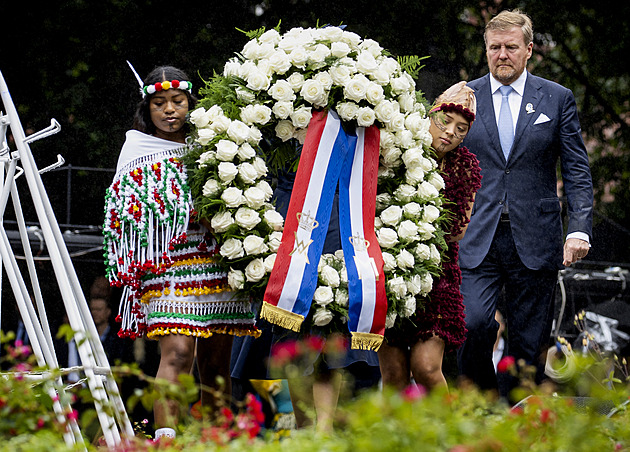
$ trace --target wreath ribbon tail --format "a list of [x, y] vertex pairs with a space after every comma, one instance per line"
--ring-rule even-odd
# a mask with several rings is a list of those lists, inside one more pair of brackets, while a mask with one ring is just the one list
[[362, 127], [357, 128], [357, 142], [354, 151], [349, 154], [340, 178], [340, 231], [344, 257], [348, 276], [349, 310], [349, 319], [348, 326], [353, 336], [352, 348], [378, 350], [384, 334], [387, 305], [383, 257], [376, 235], [374, 225], [379, 158], [380, 131], [375, 125], [366, 129]]
[[383, 341], [383, 335], [379, 334], [369, 333], [355, 332], [351, 332], [351, 348], [354, 349], [367, 350], [378, 351]]
[[304, 316], [286, 310], [264, 301], [261, 308], [260, 317], [271, 323], [296, 332], [300, 332], [301, 325], [304, 319]]

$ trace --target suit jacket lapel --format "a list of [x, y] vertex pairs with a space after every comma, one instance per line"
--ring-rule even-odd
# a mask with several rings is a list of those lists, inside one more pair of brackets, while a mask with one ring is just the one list
[[491, 90], [490, 85], [489, 74], [484, 77], [484, 82], [477, 88], [475, 93], [478, 105], [477, 106], [478, 119], [480, 119], [485, 128], [490, 140], [498, 155], [500, 155], [502, 159], [504, 159], [499, 137]]
[[521, 105], [517, 122], [512, 150], [507, 160], [512, 161], [525, 149], [520, 149], [518, 145], [520, 140], [524, 133], [536, 116], [534, 113], [538, 106], [543, 96], [540, 90], [542, 86], [535, 76], [528, 74], [526, 82]]

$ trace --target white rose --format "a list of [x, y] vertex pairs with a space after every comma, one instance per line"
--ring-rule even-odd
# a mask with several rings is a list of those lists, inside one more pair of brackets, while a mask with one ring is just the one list
[[377, 69], [378, 66], [373, 54], [368, 51], [361, 51], [357, 57], [357, 69], [363, 73], [370, 74]]
[[374, 222], [374, 224], [375, 230], [380, 229], [382, 226], [383, 228], [383, 223], [381, 219], [379, 217], [375, 217]]
[[381, 247], [388, 248], [393, 248], [398, 242], [398, 235], [394, 229], [388, 228], [381, 228], [377, 233], [377, 238], [379, 243]]
[[350, 80], [344, 87], [344, 96], [348, 99], [357, 102], [359, 102], [365, 98], [369, 81], [364, 75], [360, 74], [355, 74]]
[[297, 128], [305, 128], [308, 126], [312, 116], [311, 107], [306, 107], [302, 106], [296, 110], [290, 115], [293, 125]]
[[273, 194], [273, 190], [268, 182], [264, 180], [262, 180], [257, 183], [256, 187], [263, 191], [265, 194], [265, 200], [268, 201], [271, 197]]
[[[271, 109], [264, 105], [256, 104], [252, 105], [250, 104], [241, 110], [241, 118], [247, 125], [258, 124], [263, 125], [269, 122], [271, 118]], [[246, 120], [242, 117], [245, 111], [247, 112], [245, 116], [248, 119]]]
[[406, 150], [402, 155], [402, 159], [406, 167], [409, 168], [420, 167], [423, 171], [427, 170], [421, 166], [423, 162], [423, 157], [421, 148], [414, 147]]
[[221, 162], [218, 166], [218, 175], [222, 182], [232, 182], [238, 173], [238, 168], [231, 162]]
[[272, 230], [277, 231], [281, 231], [284, 223], [284, 219], [281, 214], [274, 210], [269, 209], [265, 212], [263, 216], [264, 220]]
[[358, 109], [357, 118], [357, 125], [361, 127], [369, 127], [374, 124], [375, 116], [373, 109], [369, 107], [362, 107]]
[[399, 148], [395, 147], [391, 147], [386, 149], [381, 149], [380, 155], [382, 156], [384, 164], [389, 167], [398, 167], [402, 162], [400, 158], [402, 154], [402, 152]]
[[444, 181], [442, 177], [439, 173], [435, 172], [429, 176], [428, 182], [436, 188], [436, 190], [440, 191], [444, 189], [445, 185]]
[[334, 42], [340, 41], [342, 39], [343, 31], [341, 28], [333, 26], [329, 27], [328, 26], [323, 28], [317, 29], [321, 34], [322, 39], [329, 41]]
[[207, 145], [216, 135], [216, 133], [211, 129], [207, 128], [197, 129], [198, 136], [196, 140], [197, 142], [203, 146]]
[[410, 278], [406, 280], [407, 288], [407, 289], [410, 294], [415, 296], [421, 292], [421, 288], [422, 280], [421, 276], [419, 274], [415, 274], [410, 277]]
[[258, 258], [252, 260], [245, 269], [245, 276], [247, 281], [254, 282], [258, 282], [264, 277], [266, 273], [264, 263], [262, 259]]
[[422, 275], [422, 282], [421, 286], [422, 288], [421, 293], [422, 295], [426, 295], [432, 290], [433, 286], [433, 279], [430, 273], [427, 272]]
[[432, 159], [428, 159], [430, 158], [423, 157], [420, 162], [419, 164], [422, 169], [426, 172], [428, 172], [437, 168], [437, 163]]
[[440, 211], [436, 206], [429, 204], [424, 206], [423, 211], [422, 219], [426, 222], [431, 223], [435, 222], [440, 216]]
[[289, 101], [279, 101], [274, 104], [272, 110], [275, 116], [279, 119], [287, 119], [293, 111], [293, 103]]
[[411, 87], [409, 81], [406, 77], [400, 76], [402, 77], [395, 77], [390, 79], [390, 85], [394, 94], [400, 94], [409, 91]]
[[420, 199], [425, 200], [431, 200], [437, 198], [439, 195], [439, 193], [435, 186], [429, 182], [425, 181], [418, 186], [417, 193]]
[[239, 77], [240, 71], [241, 64], [238, 60], [234, 59], [230, 59], [224, 66], [223, 76], [227, 77], [231, 76], [235, 77]]
[[316, 326], [324, 326], [331, 322], [333, 318], [333, 314], [328, 310], [324, 308], [318, 308], [313, 315], [313, 321]]
[[239, 270], [230, 269], [228, 273], [228, 284], [232, 290], [236, 291], [244, 288], [244, 284], [245, 278], [243, 272]]
[[236, 120], [231, 122], [231, 123], [227, 130], [228, 137], [232, 139], [235, 142], [240, 145], [248, 140], [250, 134], [250, 130], [249, 126], [241, 121]]
[[411, 202], [417, 194], [416, 190], [413, 186], [406, 184], [402, 184], [395, 190], [394, 194], [395, 198], [400, 201], [406, 203]]
[[217, 134], [219, 134], [223, 133], [227, 131], [231, 123], [231, 120], [225, 116], [220, 116], [211, 122], [211, 123], [209, 127]]
[[385, 96], [384, 95], [383, 87], [375, 83], [370, 83], [367, 89], [366, 94], [366, 99], [373, 105], [377, 105], [384, 100]]
[[225, 211], [217, 214], [213, 216], [211, 220], [211, 224], [213, 231], [218, 233], [226, 231], [228, 227], [234, 223], [231, 213], [229, 211]]
[[400, 224], [397, 230], [399, 236], [402, 240], [409, 241], [414, 241], [419, 239], [418, 231], [419, 233], [418, 227], [414, 221], [408, 220], [403, 220]]
[[329, 74], [334, 84], [340, 86], [345, 86], [350, 81], [352, 73], [351, 68], [345, 65], [341, 64], [336, 64], [329, 69]]
[[252, 103], [256, 100], [256, 96], [254, 93], [247, 89], [239, 86], [236, 89], [237, 98], [242, 101], [246, 103]]
[[268, 246], [264, 243], [264, 239], [258, 236], [252, 235], [248, 235], [243, 241], [243, 247], [246, 255], [258, 255], [264, 253], [268, 251]]
[[302, 69], [305, 67], [308, 60], [308, 53], [303, 46], [296, 46], [289, 54], [289, 58], [292, 64], [296, 67]]
[[[398, 102], [400, 106], [402, 111], [412, 113], [410, 112], [414, 112], [416, 101], [415, 96], [410, 93], [402, 93], [398, 98]], [[406, 127], [410, 129], [415, 132], [415, 128], [408, 126]]]
[[399, 112], [398, 113], [394, 113], [390, 121], [387, 125], [390, 131], [402, 131], [404, 128], [404, 114]]
[[271, 273], [275, 264], [275, 259], [276, 261], [277, 253], [276, 255], [275, 253], [268, 256], [264, 259], [264, 264], [266, 273]]
[[220, 250], [220, 254], [224, 257], [230, 260], [233, 260], [244, 256], [244, 252], [242, 244], [240, 240], [234, 238], [230, 238], [221, 246]]
[[347, 56], [350, 52], [350, 48], [346, 43], [342, 42], [333, 42], [331, 46], [331, 55], [335, 57], [340, 58]]
[[418, 166], [416, 166], [411, 168], [407, 168], [407, 170], [405, 173], [405, 180], [407, 184], [413, 185], [417, 185], [423, 181], [425, 174], [423, 170]]
[[419, 217], [422, 211], [422, 210], [421, 206], [417, 203], [416, 202], [412, 202], [404, 205], [403, 210], [404, 215], [409, 218], [415, 218]]
[[392, 204], [393, 200], [391, 195], [388, 193], [380, 193], [376, 195], [376, 209], [379, 210], [383, 209]]
[[357, 34], [353, 32], [345, 31], [344, 29], [342, 36], [341, 41], [345, 42], [353, 49], [357, 49], [359, 44], [361, 41], [361, 37]]
[[329, 265], [324, 265], [320, 272], [320, 276], [325, 284], [329, 286], [334, 288], [338, 287], [340, 283], [340, 279], [338, 271]]
[[313, 79], [321, 83], [325, 90], [328, 91], [332, 87], [333, 83], [333, 81], [330, 75], [327, 71], [320, 71], [314, 75]]
[[386, 272], [390, 272], [395, 270], [396, 268], [396, 260], [393, 255], [387, 252], [382, 252], [382, 255], [384, 263], [384, 271]]
[[431, 262], [435, 264], [439, 264], [441, 260], [441, 255], [437, 248], [434, 244], [430, 244], [430, 258]]
[[313, 50], [309, 52], [309, 62], [316, 68], [322, 67], [325, 60], [330, 54], [330, 48], [323, 44], [317, 44]]
[[396, 176], [396, 172], [392, 168], [384, 166], [385, 165], [380, 165], [378, 169], [378, 178], [381, 179], [388, 178], [392, 178]]
[[400, 131], [396, 132], [396, 141], [399, 146], [404, 149], [408, 149], [412, 147], [416, 144], [411, 131], [405, 129]]
[[216, 152], [214, 151], [207, 151], [203, 153], [202, 153], [199, 158], [196, 162], [198, 163], [200, 168], [207, 166], [207, 164], [214, 162], [216, 158]]
[[282, 240], [282, 232], [278, 231], [274, 231], [269, 235], [268, 242], [269, 247], [270, 251], [275, 252], [273, 253], [277, 252]]
[[318, 305], [322, 306], [326, 306], [334, 300], [334, 295], [331, 287], [327, 286], [318, 286], [313, 295], [313, 299]]
[[300, 144], [304, 144], [307, 132], [307, 128], [302, 128], [300, 129], [296, 129], [293, 136]]
[[255, 157], [251, 163], [253, 167], [256, 172], [258, 178], [264, 177], [267, 173], [267, 167], [264, 160], [263, 159], [259, 157]]
[[299, 92], [301, 89], [304, 82], [304, 77], [302, 73], [300, 72], [294, 72], [287, 78], [287, 82], [289, 83], [292, 88], [294, 92]]
[[407, 318], [408, 317], [412, 316], [416, 311], [416, 300], [414, 296], [409, 296], [405, 298], [404, 314]]
[[275, 83], [274, 83], [268, 91], [268, 94], [275, 100], [279, 102], [291, 102], [296, 98], [295, 93], [292, 86], [288, 81], [284, 80], [279, 80]]
[[376, 117], [381, 123], [385, 124], [389, 124], [397, 113], [399, 112], [399, 108], [396, 102], [388, 100], [383, 100], [375, 105], [375, 113]]
[[398, 276], [390, 279], [387, 282], [388, 290], [393, 293], [398, 299], [403, 299], [407, 293], [407, 289], [405, 281], [402, 277]]
[[240, 160], [243, 161], [248, 160], [252, 158], [256, 155], [256, 152], [254, 148], [248, 143], [244, 143], [238, 148], [238, 152], [237, 154]]
[[262, 138], [262, 133], [260, 129], [255, 125], [254, 125], [250, 127], [250, 131], [249, 136], [247, 140], [250, 144], [257, 145], [260, 141]]
[[403, 212], [402, 208], [396, 205], [391, 205], [391, 206], [382, 211], [379, 216], [383, 223], [389, 226], [396, 226], [401, 221]]
[[343, 307], [347, 307], [349, 303], [349, 296], [347, 291], [343, 289], [338, 288], [335, 292], [335, 301], [339, 306]]
[[342, 120], [346, 121], [350, 121], [354, 120], [357, 116], [359, 109], [359, 105], [353, 102], [339, 102], [336, 107], [337, 112]]
[[269, 64], [271, 69], [276, 73], [281, 75], [286, 73], [291, 67], [291, 62], [289, 57], [283, 49], [277, 49], [269, 58]]
[[248, 73], [246, 78], [245, 78], [247, 82], [246, 87], [254, 91], [265, 91], [269, 88], [270, 84], [270, 78], [262, 71], [257, 68]]
[[423, 243], [419, 243], [415, 249], [415, 256], [421, 261], [425, 261], [429, 259], [430, 257], [430, 250], [429, 246]]
[[382, 149], [386, 149], [394, 146], [395, 144], [395, 135], [390, 132], [383, 130], [381, 130], [380, 137], [380, 148]]
[[227, 207], [234, 208], [239, 207], [244, 201], [243, 194], [242, 190], [241, 190], [236, 187], [229, 187], [224, 190], [220, 198], [225, 202]]
[[210, 117], [206, 114], [206, 110], [202, 107], [193, 110], [190, 114], [190, 121], [198, 128], [202, 128], [206, 126], [210, 121]]
[[220, 187], [218, 183], [215, 179], [209, 179], [204, 185], [202, 189], [202, 195], [205, 197], [214, 197], [219, 191]]
[[397, 318], [397, 313], [395, 312], [391, 312], [393, 313], [387, 314], [385, 322], [385, 328], [387, 328], [388, 329], [393, 327]]
[[398, 255], [396, 259], [397, 264], [399, 268], [403, 269], [412, 268], [415, 264], [415, 260], [413, 255], [405, 249], [402, 249]]
[[238, 165], [238, 174], [241, 181], [247, 184], [253, 184], [257, 179], [258, 174], [256, 170], [252, 164], [248, 162], [244, 162]]
[[231, 162], [237, 154], [239, 149], [238, 145], [234, 142], [229, 140], [220, 140], [216, 145], [216, 159], [227, 162]]
[[254, 186], [255, 187], [250, 187], [243, 193], [245, 204], [249, 207], [253, 209], [260, 209], [266, 200], [266, 196], [264, 192], [260, 189]]
[[259, 42], [263, 43], [267, 43], [276, 45], [280, 42], [281, 36], [279, 32], [274, 29], [270, 29], [266, 31], [258, 38]]
[[275, 128], [275, 132], [277, 137], [283, 141], [287, 141], [293, 138], [293, 133], [294, 135], [295, 128], [291, 120], [282, 120], [278, 122]]
[[247, 230], [253, 229], [261, 220], [259, 214], [255, 210], [245, 207], [240, 207], [234, 215], [234, 219], [239, 226]]

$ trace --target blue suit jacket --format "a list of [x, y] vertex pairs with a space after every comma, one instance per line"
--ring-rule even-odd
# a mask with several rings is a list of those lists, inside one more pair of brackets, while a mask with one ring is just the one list
[[510, 224], [516, 248], [524, 265], [533, 270], [562, 268], [563, 244], [563, 230], [560, 201], [557, 195], [557, 164], [559, 159], [568, 207], [568, 233], [579, 231], [592, 236], [593, 191], [587, 153], [582, 138], [575, 100], [571, 91], [556, 83], [528, 74], [511, 152], [506, 163], [501, 148], [492, 100], [489, 74], [467, 84], [474, 89], [477, 97], [477, 116], [463, 144], [479, 159], [483, 183], [477, 194], [470, 222], [465, 237], [460, 243], [459, 263], [462, 268], [474, 268], [480, 264], [489, 250], [505, 201], [509, 207]]

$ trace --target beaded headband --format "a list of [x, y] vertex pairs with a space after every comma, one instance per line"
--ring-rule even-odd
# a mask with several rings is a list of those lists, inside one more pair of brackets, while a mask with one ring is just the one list
[[189, 81], [184, 81], [176, 80], [159, 82], [154, 84], [148, 85], [145, 86], [143, 80], [136, 71], [132, 64], [127, 60], [128, 65], [134, 74], [139, 84], [140, 88], [140, 92], [144, 98], [146, 95], [150, 95], [160, 91], [171, 89], [171, 88], [176, 89], [184, 90], [192, 93], [192, 83]]
[[429, 114], [439, 111], [453, 111], [461, 114], [471, 123], [474, 121], [476, 112], [476, 98], [473, 90], [466, 85], [466, 82], [462, 81], [447, 89], [447, 90], [438, 97], [433, 107], [429, 112]]

